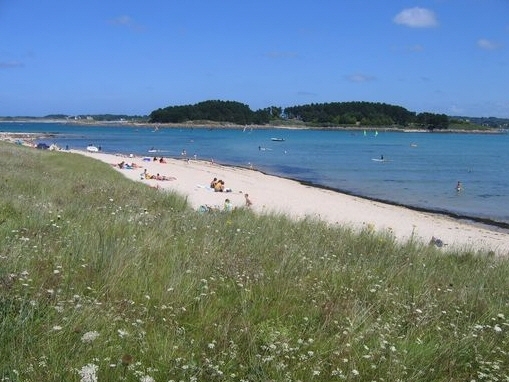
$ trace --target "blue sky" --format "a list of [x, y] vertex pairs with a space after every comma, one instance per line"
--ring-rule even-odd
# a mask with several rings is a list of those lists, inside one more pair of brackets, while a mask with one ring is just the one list
[[42, 116], [55, 113], [73, 114], [98, 114], [103, 113], [145, 115], [160, 107], [191, 104], [207, 100], [227, 100], [245, 103], [253, 110], [273, 106], [285, 107], [312, 103], [358, 101], [381, 102], [402, 106], [411, 111], [482, 117], [509, 117], [509, 0], [426, 0], [418, 2], [402, 0], [296, 0], [292, 1], [270, 0], [144, 0], [0, 0], [0, 116]]

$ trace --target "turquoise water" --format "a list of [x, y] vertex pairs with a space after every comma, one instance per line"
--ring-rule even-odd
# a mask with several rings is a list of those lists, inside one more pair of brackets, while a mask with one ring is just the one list
[[[364, 136], [363, 132], [277, 129], [249, 129], [166, 128], [113, 126], [87, 126], [59, 124], [0, 123], [0, 131], [54, 133], [53, 137], [40, 140], [48, 144], [55, 143], [63, 148], [85, 149], [88, 144], [99, 145], [104, 152], [181, 158], [184, 150], [187, 156], [224, 164], [255, 168], [263, 172], [286, 177], [356, 195], [419, 209], [439, 212], [505, 226], [509, 226], [509, 134], [475, 134], [411, 133], [378, 131], [377, 135], [371, 131]], [[464, 189], [457, 193], [455, 186], [460, 180]], [[279, 142], [272, 141], [271, 137], [284, 138]], [[158, 153], [148, 153], [151, 148], [158, 149]], [[384, 161], [373, 160], [383, 156]]]

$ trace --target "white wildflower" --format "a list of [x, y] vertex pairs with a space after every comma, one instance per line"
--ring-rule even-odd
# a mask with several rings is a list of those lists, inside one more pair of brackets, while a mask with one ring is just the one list
[[145, 375], [140, 378], [140, 382], [155, 382], [154, 378], [150, 377], [152, 376]]
[[497, 332], [501, 332], [502, 330], [502, 329], [498, 324], [494, 326], [494, 330]]
[[88, 365], [82, 367], [78, 372], [81, 377], [80, 382], [97, 382], [97, 375], [96, 375], [98, 368], [98, 366], [94, 364], [86, 364]]
[[55, 331], [59, 331], [62, 330], [62, 327], [57, 325], [53, 326], [53, 330]]
[[128, 336], [128, 332], [124, 330], [120, 329], [117, 330], [117, 331], [120, 338], [124, 338], [124, 337]]
[[89, 331], [91, 332], [87, 332], [82, 336], [81, 341], [84, 343], [88, 343], [92, 342], [99, 337], [99, 333], [96, 331]]

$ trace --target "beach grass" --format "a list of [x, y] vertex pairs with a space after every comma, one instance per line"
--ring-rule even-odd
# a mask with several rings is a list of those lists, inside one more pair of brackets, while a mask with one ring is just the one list
[[104, 163], [72, 153], [43, 151], [0, 142], [0, 315], [0, 381], [359, 381], [509, 381], [509, 266], [507, 260], [487, 253], [450, 251], [417, 242], [397, 243], [389, 232], [378, 233], [369, 228], [357, 233], [348, 227], [334, 227], [313, 219], [295, 221], [280, 215], [256, 215], [242, 207], [231, 212], [202, 213], [189, 208], [184, 197], [129, 180]]

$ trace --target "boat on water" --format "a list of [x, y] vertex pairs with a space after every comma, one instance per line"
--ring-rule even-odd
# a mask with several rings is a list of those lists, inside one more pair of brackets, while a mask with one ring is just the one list
[[165, 150], [157, 149], [152, 147], [152, 148], [148, 150], [148, 153], [161, 153], [166, 152], [169, 150]]
[[286, 140], [284, 138], [280, 138], [274, 137], [270, 139], [272, 140], [270, 141], [276, 141], [281, 142]]
[[99, 150], [99, 148], [93, 145], [88, 145], [86, 149], [87, 151], [92, 152], [98, 152]]

